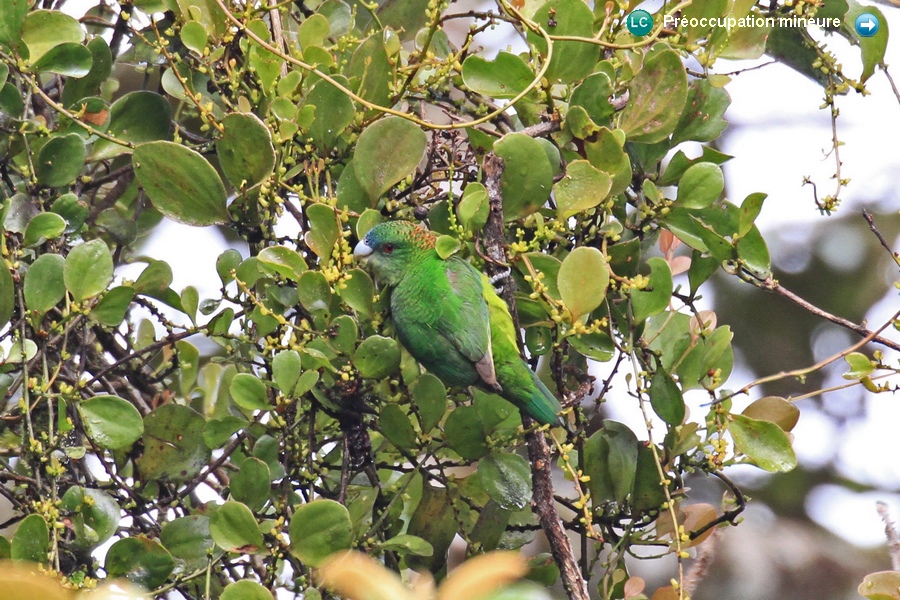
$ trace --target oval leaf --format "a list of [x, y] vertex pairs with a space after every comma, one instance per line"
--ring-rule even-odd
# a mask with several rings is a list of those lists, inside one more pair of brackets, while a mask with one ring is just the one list
[[774, 423], [756, 420], [743, 415], [733, 415], [733, 419], [729, 424], [728, 429], [732, 436], [736, 450], [747, 456], [751, 461], [764, 470], [772, 472], [788, 472], [797, 466], [797, 459], [787, 435], [783, 429]]
[[427, 142], [427, 136], [419, 127], [410, 121], [399, 117], [388, 117], [373, 123], [360, 134], [353, 159], [355, 175], [360, 185], [372, 201], [376, 200], [389, 189], [414, 171], [423, 157]]
[[63, 272], [65, 285], [77, 303], [103, 292], [112, 279], [114, 267], [112, 255], [103, 240], [96, 239], [74, 247], [66, 258]]
[[326, 558], [338, 551], [350, 549], [352, 542], [352, 529], [350, 515], [347, 508], [335, 501], [324, 499], [319, 499], [297, 507], [290, 524], [291, 553], [308, 565], [316, 567], [322, 564]]
[[140, 145], [135, 149], [132, 161], [137, 179], [156, 208], [165, 215], [179, 222], [196, 226], [205, 226], [227, 222], [229, 217], [226, 205], [226, 194], [224, 186], [215, 170], [204, 157], [195, 151], [175, 143], [166, 141], [157, 141]]
[[103, 395], [88, 399], [78, 404], [78, 409], [88, 437], [102, 448], [117, 449], [129, 446], [139, 439], [144, 432], [144, 424], [140, 414], [132, 404], [121, 398], [110, 395]]
[[531, 499], [531, 471], [528, 462], [517, 454], [493, 452], [479, 461], [478, 470], [482, 486], [487, 493], [500, 507], [510, 510], [516, 510], [524, 508]]
[[598, 249], [591, 247], [579, 247], [566, 256], [559, 269], [557, 283], [562, 301], [572, 314], [573, 320], [591, 312], [601, 304], [604, 299], [609, 281], [609, 274], [606, 261], [602, 253]]
[[217, 546], [229, 552], [246, 553], [252, 553], [262, 548], [264, 544], [263, 538], [259, 530], [257, 522], [249, 508], [240, 502], [228, 501], [214, 511], [210, 518], [210, 532], [213, 540]]

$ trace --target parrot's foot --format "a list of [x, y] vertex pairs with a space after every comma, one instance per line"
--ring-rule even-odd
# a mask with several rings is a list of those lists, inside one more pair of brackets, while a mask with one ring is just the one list
[[502, 271], [497, 273], [488, 279], [495, 288], [498, 294], [502, 295], [504, 286], [503, 283], [511, 274], [511, 270], [508, 266]]

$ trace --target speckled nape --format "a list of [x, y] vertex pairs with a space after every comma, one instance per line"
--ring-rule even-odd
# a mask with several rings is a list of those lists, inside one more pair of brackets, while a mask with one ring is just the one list
[[410, 242], [412, 246], [418, 249], [429, 249], [434, 248], [436, 240], [435, 234], [429, 230], [425, 228], [408, 221], [393, 221], [382, 224], [379, 228], [379, 232], [386, 237], [400, 236], [406, 238]]

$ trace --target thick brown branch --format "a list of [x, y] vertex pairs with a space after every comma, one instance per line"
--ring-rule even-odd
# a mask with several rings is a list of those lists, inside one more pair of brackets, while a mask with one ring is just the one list
[[[580, 570], [572, 548], [554, 503], [554, 490], [552, 480], [550, 450], [543, 432], [534, 430], [534, 422], [523, 415], [524, 426], [531, 430], [526, 436], [529, 457], [532, 471], [533, 489], [533, 507], [550, 546], [553, 557], [560, 569], [563, 585], [570, 600], [589, 600], [587, 584]], [[484, 249], [488, 260], [485, 268], [490, 276], [501, 275], [507, 262], [504, 247], [504, 224], [501, 185], [500, 179], [503, 171], [503, 160], [490, 152], [485, 158], [483, 166], [484, 182], [489, 197], [490, 209], [488, 220], [484, 228]], [[518, 319], [514, 297], [513, 279], [507, 272], [500, 293], [509, 308], [518, 332]]]

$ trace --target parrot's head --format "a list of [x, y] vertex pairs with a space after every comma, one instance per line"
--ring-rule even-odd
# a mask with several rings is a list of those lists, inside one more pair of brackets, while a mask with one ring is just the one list
[[392, 286], [399, 282], [412, 264], [433, 251], [436, 237], [433, 233], [408, 221], [389, 221], [373, 227], [355, 247], [354, 256], [357, 261], [364, 262], [380, 283]]

